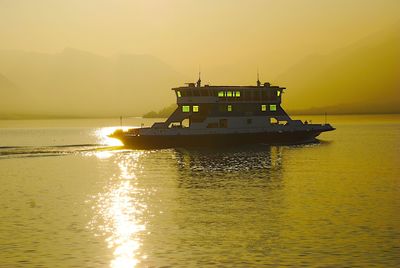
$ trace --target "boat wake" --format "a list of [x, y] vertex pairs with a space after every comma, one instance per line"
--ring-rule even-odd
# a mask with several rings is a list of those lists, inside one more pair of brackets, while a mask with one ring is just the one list
[[121, 146], [109, 146], [101, 144], [78, 144], [74, 145], [66, 145], [44, 146], [0, 146], [0, 159], [15, 158], [37, 157], [56, 156], [61, 156], [66, 155], [83, 153], [92, 152], [106, 151], [117, 150], [121, 148]]

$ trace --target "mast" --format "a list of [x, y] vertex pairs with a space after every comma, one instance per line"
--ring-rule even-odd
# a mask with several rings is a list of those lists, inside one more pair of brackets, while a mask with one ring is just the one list
[[201, 87], [201, 74], [200, 65], [199, 67], [199, 75], [197, 83], [196, 82], [197, 87]]

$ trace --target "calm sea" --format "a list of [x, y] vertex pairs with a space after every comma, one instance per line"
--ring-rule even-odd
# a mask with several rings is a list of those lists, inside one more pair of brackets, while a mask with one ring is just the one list
[[[145, 151], [125, 149], [106, 136], [120, 120], [62, 120], [0, 121], [0, 267], [204, 267], [314, 266], [323, 267], [354, 267], [361, 266], [400, 267], [400, 116], [336, 116], [328, 119], [338, 130], [320, 135], [320, 143], [298, 146], [269, 146], [263, 145], [214, 150], [208, 149], [176, 149]], [[122, 122], [127, 126], [151, 125], [152, 121], [133, 117]], [[323, 121], [323, 117], [303, 117], [317, 123]]]

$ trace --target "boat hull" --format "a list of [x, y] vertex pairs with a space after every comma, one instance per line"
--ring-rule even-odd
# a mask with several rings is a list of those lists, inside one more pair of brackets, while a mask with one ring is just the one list
[[295, 131], [291, 132], [271, 132], [249, 133], [212, 134], [196, 135], [143, 135], [135, 136], [124, 133], [110, 136], [116, 138], [123, 142], [124, 146], [137, 149], [154, 149], [188, 147], [219, 147], [252, 144], [299, 144], [315, 142], [317, 136], [323, 131]]

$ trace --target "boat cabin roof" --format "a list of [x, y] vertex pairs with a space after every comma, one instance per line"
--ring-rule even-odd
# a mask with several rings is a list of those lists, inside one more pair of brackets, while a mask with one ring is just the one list
[[219, 89], [223, 90], [232, 89], [244, 89], [242, 90], [258, 89], [262, 90], [263, 89], [278, 89], [282, 90], [286, 89], [285, 87], [275, 86], [274, 86], [269, 83], [264, 83], [263, 85], [257, 86], [245, 86], [233, 85], [209, 86], [211, 85], [198, 86], [197, 87], [195, 83], [187, 83], [186, 82], [187, 86], [172, 88], [172, 90], [179, 90], [200, 89], [213, 89], [217, 90]]

